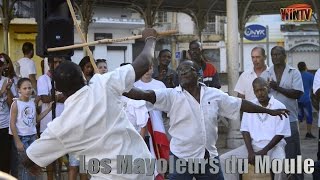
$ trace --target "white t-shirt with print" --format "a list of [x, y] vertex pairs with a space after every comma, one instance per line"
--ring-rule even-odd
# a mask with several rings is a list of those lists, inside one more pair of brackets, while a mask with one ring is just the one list
[[[20, 137], [21, 136], [33, 135], [37, 133], [36, 128], [36, 110], [35, 103], [32, 99], [27, 102], [22, 101], [18, 99], [15, 100], [17, 107], [17, 114], [16, 125], [17, 133]], [[11, 127], [9, 125], [9, 134], [13, 135], [12, 134]]]

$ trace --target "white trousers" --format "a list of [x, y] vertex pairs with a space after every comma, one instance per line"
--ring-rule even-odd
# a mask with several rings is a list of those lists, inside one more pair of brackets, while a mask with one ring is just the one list
[[[224, 154], [220, 156], [220, 162], [223, 174], [224, 174], [224, 179], [229, 180], [239, 180], [239, 174], [237, 170], [236, 169], [236, 173], [226, 173], [226, 161], [227, 159], [231, 159], [231, 156], [234, 156], [239, 159], [248, 158], [248, 153], [247, 149], [245, 145], [243, 145], [239, 147]], [[270, 160], [275, 159], [284, 159], [285, 157], [285, 152], [284, 147], [280, 146], [275, 146], [274, 148], [269, 151], [267, 155], [270, 157]], [[282, 175], [281, 173], [279, 174], [275, 174], [274, 180], [280, 180], [282, 179]], [[254, 151], [256, 152], [262, 149], [254, 146], [253, 147]], [[228, 166], [231, 167], [231, 166], [232, 165]]]

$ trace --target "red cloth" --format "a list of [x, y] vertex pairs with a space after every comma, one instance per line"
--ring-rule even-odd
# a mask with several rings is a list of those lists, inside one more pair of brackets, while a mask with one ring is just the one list
[[167, 159], [168, 161], [169, 157], [169, 150], [170, 152], [169, 146], [169, 142], [165, 133], [165, 132], [154, 131], [154, 129], [152, 126], [151, 120], [150, 117], [147, 124], [147, 128], [150, 135], [152, 139], [152, 144], [154, 148], [155, 153], [155, 157], [158, 159], [160, 158]]
[[210, 63], [206, 62], [206, 66], [203, 72], [203, 76], [204, 78], [207, 77], [213, 77], [217, 72], [216, 68]]

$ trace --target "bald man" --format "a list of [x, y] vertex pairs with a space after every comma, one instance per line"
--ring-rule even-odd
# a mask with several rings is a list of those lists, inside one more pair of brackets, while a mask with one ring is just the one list
[[[250, 164], [254, 164], [256, 156], [260, 156], [267, 155], [270, 157], [270, 163], [272, 159], [285, 159], [285, 150], [284, 150], [286, 143], [283, 137], [287, 137], [291, 136], [289, 118], [285, 118], [282, 120], [276, 116], [271, 116], [267, 114], [255, 113], [244, 113], [242, 119], [240, 131], [241, 131], [245, 142], [245, 144], [231, 151], [220, 156], [221, 164], [223, 171], [225, 179], [230, 180], [236, 180], [240, 177], [238, 173], [227, 173], [231, 170], [226, 168], [226, 160], [231, 158], [231, 156], [235, 156], [237, 158], [248, 158]], [[254, 92], [256, 99], [252, 100], [254, 104], [270, 109], [284, 109], [285, 105], [268, 94], [269, 89], [267, 81], [260, 77], [259, 77], [254, 80], [252, 84]], [[275, 174], [275, 180], [281, 180], [281, 174]], [[232, 167], [231, 165], [227, 167]]]
[[264, 70], [265, 71], [267, 69], [267, 65], [265, 63], [266, 56], [265, 51], [262, 47], [254, 47], [251, 52], [251, 56], [252, 60], [253, 68], [247, 70], [242, 73], [239, 78], [237, 82], [235, 87], [235, 91], [238, 93], [238, 97], [245, 99], [250, 101], [256, 98], [253, 91], [252, 84], [253, 80], [260, 76]]

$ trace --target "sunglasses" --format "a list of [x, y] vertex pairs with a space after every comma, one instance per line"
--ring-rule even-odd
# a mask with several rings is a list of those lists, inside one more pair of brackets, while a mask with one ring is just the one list
[[188, 73], [192, 71], [196, 71], [197, 70], [193, 67], [189, 66], [187, 67], [182, 69], [181, 67], [181, 69], [177, 69], [177, 74], [179, 75]]

